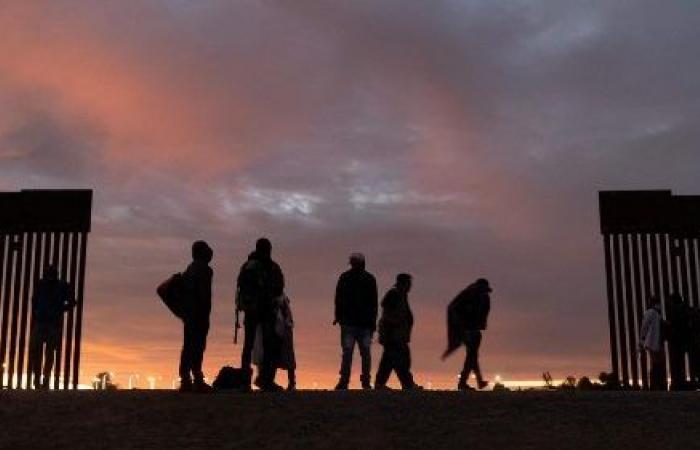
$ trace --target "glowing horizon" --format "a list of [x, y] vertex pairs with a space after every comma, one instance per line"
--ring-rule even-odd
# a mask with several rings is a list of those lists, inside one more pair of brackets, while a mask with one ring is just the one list
[[[643, 0], [644, 7], [599, 1], [583, 5], [547, 0], [533, 3], [449, 1], [435, 5], [413, 0], [236, 3], [149, 1], [131, 3], [64, 0], [28, 2], [9, 0], [0, 14], [0, 190], [84, 188], [95, 189], [93, 230], [89, 243], [81, 381], [85, 385], [101, 370], [169, 377], [177, 371], [182, 329], [155, 296], [156, 285], [188, 264], [190, 242], [204, 238], [214, 247], [214, 307], [204, 370], [212, 379], [222, 365], [239, 365], [240, 347], [232, 345], [233, 279], [256, 239], [264, 234], [273, 241], [273, 255], [285, 272], [297, 324], [295, 332], [300, 384], [335, 384], [340, 361], [339, 330], [332, 326], [334, 285], [351, 252], [363, 251], [384, 295], [398, 272], [413, 273], [415, 284], [410, 300], [417, 321], [412, 342], [414, 372], [420, 382], [448, 383], [461, 367], [462, 355], [439, 361], [445, 343], [445, 306], [461, 289], [478, 277], [486, 276], [494, 287], [492, 312], [482, 348], [482, 366], [487, 378], [533, 380], [546, 370], [556, 378], [597, 374], [609, 370], [607, 314], [596, 198], [599, 189], [671, 188], [680, 193], [700, 193], [696, 167], [700, 167], [695, 46], [697, 5], [663, 5]], [[381, 348], [374, 346], [375, 370]]]

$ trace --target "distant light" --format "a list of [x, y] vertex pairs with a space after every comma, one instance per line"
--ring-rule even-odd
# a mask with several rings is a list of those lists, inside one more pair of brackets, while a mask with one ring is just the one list
[[495, 381], [498, 383], [500, 383], [502, 380], [500, 375], [495, 375]]

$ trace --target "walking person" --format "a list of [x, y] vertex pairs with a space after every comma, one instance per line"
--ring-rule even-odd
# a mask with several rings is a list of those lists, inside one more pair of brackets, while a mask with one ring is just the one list
[[30, 350], [29, 359], [33, 376], [33, 388], [38, 389], [48, 389], [50, 385], [50, 377], [54, 364], [56, 353], [60, 344], [64, 313], [76, 305], [69, 284], [65, 281], [59, 279], [58, 271], [55, 265], [51, 265], [46, 268], [43, 278], [38, 282], [32, 297], [32, 314], [30, 338]]
[[378, 326], [379, 342], [384, 348], [375, 379], [375, 390], [389, 389], [386, 384], [392, 371], [395, 371], [403, 390], [422, 389], [422, 387], [416, 384], [411, 373], [411, 355], [409, 346], [414, 319], [408, 300], [408, 294], [412, 286], [412, 276], [403, 272], [397, 276], [395, 286], [389, 290], [382, 301], [382, 315]]
[[462, 390], [470, 389], [468, 385], [469, 376], [473, 370], [475, 374], [478, 388], [483, 390], [489, 383], [483, 379], [479, 363], [479, 350], [482, 339], [482, 331], [486, 330], [488, 315], [490, 311], [490, 294], [492, 290], [487, 279], [480, 278], [458, 294], [448, 306], [448, 346], [441, 359], [446, 358], [463, 344], [466, 348], [466, 356], [464, 366], [459, 379], [457, 389]]
[[250, 382], [252, 355], [257, 333], [261, 334], [263, 350], [263, 358], [259, 367], [255, 383], [261, 390], [268, 391], [284, 390], [274, 382], [282, 341], [275, 331], [276, 317], [278, 306], [277, 300], [284, 294], [284, 278], [281, 268], [271, 257], [272, 245], [268, 239], [260, 238], [256, 243], [255, 251], [249, 255], [248, 261], [242, 267], [238, 277], [237, 298], [237, 307], [245, 313], [244, 324], [245, 330], [242, 357], [242, 367], [249, 374], [248, 387]]
[[666, 390], [666, 382], [665, 357], [663, 349], [663, 340], [662, 336], [663, 322], [661, 315], [661, 304], [657, 297], [651, 297], [648, 302], [649, 306], [644, 313], [640, 331], [640, 352], [647, 351], [649, 355], [651, 365], [650, 376], [650, 386], [651, 390]]
[[339, 324], [341, 329], [341, 339], [342, 357], [339, 382], [336, 386], [336, 390], [346, 390], [349, 386], [354, 348], [357, 343], [362, 361], [361, 385], [363, 389], [371, 389], [371, 348], [372, 336], [376, 328], [376, 324], [378, 308], [378, 296], [376, 280], [374, 276], [365, 269], [365, 257], [360, 253], [352, 253], [349, 262], [351, 268], [341, 275], [337, 284], [335, 298], [335, 318], [333, 324]]
[[209, 327], [211, 307], [213, 271], [209, 265], [213, 258], [213, 249], [204, 241], [195, 241], [192, 246], [192, 260], [183, 275], [185, 290], [185, 304], [183, 317], [184, 327], [184, 336], [180, 362], [179, 373], [181, 381], [180, 392], [209, 392], [213, 389], [205, 382], [202, 367], [203, 359]]

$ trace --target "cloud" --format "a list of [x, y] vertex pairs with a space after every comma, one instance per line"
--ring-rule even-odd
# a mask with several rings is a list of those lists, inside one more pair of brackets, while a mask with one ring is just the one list
[[[421, 371], [453, 373], [454, 366], [439, 366], [433, 357], [442, 341], [443, 306], [471, 279], [486, 275], [495, 285], [494, 315], [486, 342], [488, 367], [510, 367], [517, 377], [535, 377], [549, 365], [593, 374], [606, 368], [607, 334], [596, 202], [597, 189], [670, 188], [697, 194], [700, 137], [696, 129], [699, 63], [694, 50], [700, 31], [698, 6], [691, 2], [665, 4], [644, 0], [635, 4], [556, 2], [371, 1], [174, 2], [154, 0], [94, 5], [80, 1], [8, 2], [0, 13], [0, 188], [95, 187], [94, 231], [91, 237], [86, 341], [106, 346], [91, 353], [104, 355], [121, 345], [135, 352], [122, 365], [174, 366], [179, 331], [153, 296], [154, 285], [187, 263], [189, 241], [205, 237], [215, 246], [216, 292], [210, 371], [236, 354], [229, 346], [233, 276], [257, 236], [268, 235], [286, 272], [299, 323], [300, 357], [311, 373], [336, 370], [327, 353], [336, 350], [337, 333], [329, 324], [335, 279], [350, 252], [362, 249], [385, 289], [399, 270], [415, 274], [416, 364]], [[148, 345], [170, 350], [149, 354]]]

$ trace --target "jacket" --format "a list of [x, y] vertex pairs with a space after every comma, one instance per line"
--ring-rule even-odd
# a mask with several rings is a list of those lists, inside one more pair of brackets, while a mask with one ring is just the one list
[[379, 324], [379, 341], [382, 345], [401, 344], [408, 344], [411, 338], [411, 334], [414, 322], [414, 318], [408, 302], [407, 295], [401, 293], [394, 287], [387, 292], [382, 302], [382, 315]]
[[373, 331], [376, 329], [376, 324], [378, 309], [378, 296], [376, 280], [374, 276], [365, 270], [350, 269], [342, 274], [339, 279], [337, 284], [335, 298], [335, 320], [342, 325], [359, 327], [369, 329]]

